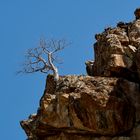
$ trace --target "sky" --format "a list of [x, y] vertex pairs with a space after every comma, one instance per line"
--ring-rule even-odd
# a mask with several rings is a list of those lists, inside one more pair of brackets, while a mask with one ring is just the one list
[[133, 12], [136, 8], [140, 7], [140, 0], [68, 0], [0, 0], [0, 62], [1, 66], [0, 71], [0, 89], [1, 93], [0, 104], [0, 128], [1, 140], [24, 140], [27, 138], [19, 123], [22, 119], [23, 120], [27, 119], [30, 114], [36, 113], [37, 109], [39, 105], [39, 101], [43, 93], [44, 88], [45, 84], [46, 75], [38, 73], [17, 75], [15, 74], [21, 67], [22, 62], [25, 60], [24, 55], [27, 49], [37, 47], [41, 37], [48, 39], [52, 38], [57, 39], [65, 39], [71, 43], [71, 45], [63, 50], [59, 55], [63, 60], [63, 64], [59, 65], [59, 71], [60, 75], [76, 74], [86, 74], [85, 65], [85, 60], [93, 60], [94, 58], [93, 44], [95, 43], [94, 37], [96, 33], [101, 33], [106, 27], [110, 26], [115, 27], [117, 22], [121, 21], [128, 22], [135, 19]]

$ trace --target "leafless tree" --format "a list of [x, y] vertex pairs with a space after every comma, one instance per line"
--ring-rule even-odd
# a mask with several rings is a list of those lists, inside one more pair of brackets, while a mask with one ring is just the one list
[[46, 41], [43, 39], [41, 40], [40, 41], [39, 46], [35, 48], [29, 49], [27, 50], [26, 55], [25, 54], [26, 59], [25, 63], [23, 65], [23, 69], [17, 73], [32, 73], [36, 72], [47, 73], [50, 71], [52, 71], [54, 76], [54, 80], [57, 81], [59, 80], [59, 76], [58, 69], [54, 64], [55, 62], [59, 63], [58, 60], [57, 56], [55, 54], [59, 51], [63, 50], [66, 46], [68, 46], [67, 42], [64, 40], [55, 40], [53, 39]]

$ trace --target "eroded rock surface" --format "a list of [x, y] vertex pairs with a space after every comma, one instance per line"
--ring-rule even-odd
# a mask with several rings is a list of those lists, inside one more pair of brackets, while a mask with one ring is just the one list
[[89, 66], [90, 70], [92, 64], [93, 69], [89, 71], [90, 75], [98, 76], [115, 77], [122, 77], [128, 80], [134, 81], [135, 82], [139, 82], [140, 80], [137, 79], [139, 71], [139, 55], [140, 37], [140, 9], [136, 9], [135, 14], [137, 19], [132, 22], [128, 23], [120, 22], [117, 25], [117, 27], [113, 28], [110, 27], [104, 30], [104, 32], [95, 35], [96, 40], [97, 40], [95, 44], [94, 45], [95, 57], [95, 61]]
[[25, 131], [27, 135], [29, 140], [140, 140], [140, 9], [136, 9], [135, 13], [136, 19], [135, 21], [129, 23], [119, 22], [115, 28], [109, 28], [105, 29], [103, 33], [95, 35], [97, 41], [94, 46], [95, 52], [95, 61], [87, 61], [86, 66], [87, 72], [89, 76], [79, 76], [73, 75], [61, 76], [58, 83], [54, 82], [53, 76], [48, 75], [45, 88], [44, 94], [40, 100], [40, 105], [36, 114], [31, 115], [27, 120], [21, 121], [21, 126]]
[[[122, 136], [127, 134], [134, 129], [135, 122], [140, 122], [140, 116], [139, 112], [140, 104], [140, 100], [139, 85], [136, 83], [128, 81], [123, 79], [115, 78], [100, 77], [82, 76], [65, 76], [61, 78], [56, 88], [57, 89], [53, 88], [55, 94], [50, 93], [46, 89], [40, 103], [40, 107], [37, 114], [32, 116], [28, 120], [20, 122], [23, 128], [24, 128], [30, 140], [35, 139], [40, 140], [47, 140], [60, 139], [61, 136], [65, 140], [77, 139], [81, 137], [81, 139], [89, 140], [91, 138], [93, 139], [98, 138], [99, 140], [103, 137], [114, 138], [119, 135]], [[52, 78], [48, 79], [48, 82]]]
[[97, 42], [96, 42], [94, 46], [95, 52], [95, 60], [93, 68], [93, 75], [96, 76], [118, 77], [122, 77], [136, 82], [138, 74], [137, 75], [136, 58], [136, 53], [138, 49], [139, 41], [140, 43], [139, 36], [140, 38], [139, 29], [139, 23], [136, 22], [140, 22], [139, 20], [137, 20], [132, 23], [128, 24], [123, 24], [127, 27], [122, 27], [119, 23], [118, 27], [114, 28], [109, 28], [107, 29], [101, 34], [96, 35]]

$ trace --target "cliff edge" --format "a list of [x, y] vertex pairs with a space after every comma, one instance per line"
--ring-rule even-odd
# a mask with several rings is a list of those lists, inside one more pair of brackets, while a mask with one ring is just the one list
[[95, 55], [95, 61], [86, 61], [87, 76], [78, 76], [74, 75], [60, 76], [60, 79], [57, 84], [55, 83], [52, 75], [47, 76], [46, 84], [43, 96], [40, 100], [40, 104], [37, 113], [29, 116], [28, 120], [21, 121], [21, 125], [28, 137], [28, 140], [101, 140], [140, 140], [140, 9], [136, 9], [134, 13], [136, 17], [134, 21], [129, 23], [119, 22], [115, 28], [110, 27], [106, 29], [100, 34], [94, 35], [97, 41], [94, 45]]

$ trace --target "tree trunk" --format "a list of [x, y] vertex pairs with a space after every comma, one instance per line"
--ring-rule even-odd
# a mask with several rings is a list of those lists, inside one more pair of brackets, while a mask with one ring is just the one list
[[57, 82], [59, 80], [59, 76], [57, 66], [56, 68], [52, 62], [52, 53], [48, 53], [48, 61], [50, 65], [52, 68], [54, 76], [54, 80]]

